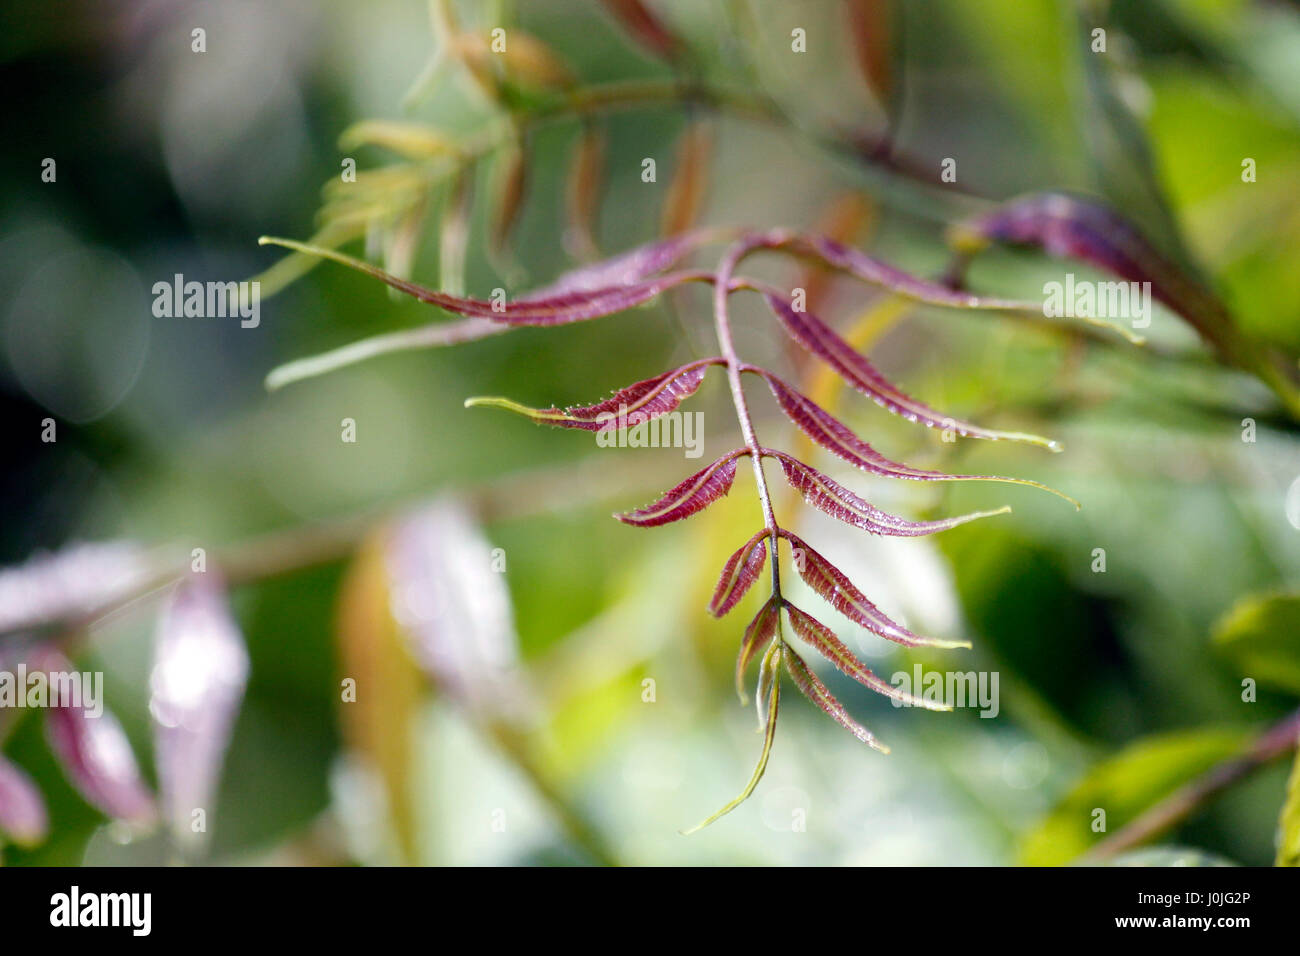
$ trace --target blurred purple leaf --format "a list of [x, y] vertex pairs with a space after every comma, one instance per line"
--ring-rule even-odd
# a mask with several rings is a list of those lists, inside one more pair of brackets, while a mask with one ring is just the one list
[[42, 797], [36, 785], [26, 773], [0, 755], [0, 831], [21, 845], [29, 846], [38, 844], [44, 840], [48, 830], [48, 817]]
[[229, 610], [227, 595], [214, 571], [191, 577], [174, 590], [161, 609], [155, 633], [153, 666], [150, 679], [150, 710], [154, 720], [155, 756], [163, 815], [177, 841], [194, 845], [204, 842], [206, 827], [195, 831], [193, 816], [196, 809], [211, 817], [223, 759], [248, 678], [249, 661], [242, 635]]
[[667, 492], [656, 502], [638, 510], [614, 515], [619, 521], [641, 527], [653, 527], [690, 517], [729, 492], [735, 477], [737, 459], [749, 451], [741, 448], [718, 459]]
[[977, 519], [1007, 513], [1011, 508], [1005, 507], [991, 511], [976, 512], [932, 521], [916, 522], [882, 511], [815, 469], [785, 453], [764, 448], [763, 455], [777, 459], [790, 485], [802, 494], [807, 503], [840, 520], [873, 534], [906, 537], [925, 535], [943, 531]]
[[[144, 785], [130, 743], [117, 719], [106, 708], [96, 717], [83, 706], [64, 704], [48, 709], [45, 722], [46, 737], [52, 752], [72, 784], [88, 802], [112, 818], [138, 825], [149, 825], [156, 819], [156, 807], [152, 796]], [[56, 672], [72, 672], [72, 665], [60, 653], [49, 651], [42, 653], [42, 668]]]
[[710, 613], [720, 618], [730, 611], [743, 597], [753, 584], [764, 566], [767, 552], [766, 540], [770, 533], [765, 529], [756, 534], [730, 557], [722, 572], [709, 606]]
[[152, 569], [143, 550], [132, 541], [109, 542], [73, 545], [53, 553], [34, 557], [21, 565], [0, 570], [0, 633], [31, 628], [90, 614], [133, 593], [150, 580]]
[[524, 406], [505, 398], [493, 397], [479, 397], [466, 400], [465, 407], [486, 406], [503, 408], [523, 415], [540, 424], [594, 431], [608, 431], [637, 425], [655, 419], [676, 409], [682, 401], [697, 392], [709, 367], [725, 363], [720, 357], [700, 360], [621, 389], [609, 398], [595, 405], [562, 409], [555, 407], [541, 409]]
[[549, 285], [532, 291], [518, 300], [525, 303], [575, 293], [587, 293], [634, 285], [655, 276], [674, 265], [690, 252], [702, 245], [707, 237], [702, 231], [673, 236], [647, 243], [620, 254], [564, 273]]

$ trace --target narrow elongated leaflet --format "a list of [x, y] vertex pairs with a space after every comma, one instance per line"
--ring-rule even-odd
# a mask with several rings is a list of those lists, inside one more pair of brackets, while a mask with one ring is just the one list
[[951, 710], [949, 706], [940, 702], [926, 701], [904, 692], [880, 678], [871, 671], [823, 624], [789, 602], [785, 602], [784, 606], [796, 635], [816, 650], [845, 674], [870, 689], [913, 706], [919, 706], [934, 710]]
[[756, 534], [731, 555], [723, 569], [708, 609], [712, 615], [720, 618], [730, 611], [743, 597], [751, 587], [764, 566], [767, 550], [766, 541], [770, 533], [765, 529]]
[[970, 648], [970, 643], [961, 641], [945, 641], [918, 635], [895, 622], [876, 607], [837, 567], [791, 532], [783, 530], [779, 533], [799, 552], [794, 564], [803, 580], [816, 592], [844, 616], [879, 636], [905, 646], [926, 646], [942, 648]]
[[768, 385], [781, 409], [791, 421], [813, 441], [863, 471], [883, 477], [930, 481], [967, 480], [982, 480], [1020, 484], [1045, 490], [1079, 507], [1077, 501], [1050, 487], [1031, 480], [989, 475], [957, 475], [915, 468], [891, 460], [882, 455], [845, 425], [783, 380], [762, 368], [747, 366], [742, 370], [760, 376]]
[[785, 453], [763, 448], [764, 456], [777, 459], [790, 485], [802, 494], [807, 503], [840, 520], [874, 534], [906, 537], [926, 535], [946, 530], [977, 519], [1010, 512], [1009, 507], [929, 521], [916, 522], [882, 511], [815, 469]]
[[1062, 193], [1036, 193], [1012, 200], [983, 215], [951, 227], [948, 240], [960, 253], [973, 254], [992, 242], [1038, 247], [1051, 256], [1083, 261], [1131, 282], [1150, 282], [1152, 295], [1195, 327], [1208, 340], [1221, 346], [1224, 327], [1231, 324], [1226, 307], [1213, 293], [1183, 269], [1159, 252], [1130, 221], [1102, 202]]
[[950, 430], [964, 436], [993, 440], [1009, 440], [1039, 445], [1057, 451], [1061, 450], [1057, 443], [1035, 435], [992, 430], [949, 417], [910, 397], [895, 386], [868, 361], [819, 318], [810, 312], [796, 312], [789, 300], [771, 290], [763, 290], [763, 296], [790, 336], [802, 346], [825, 361], [850, 385], [894, 414], [929, 427]]
[[525, 326], [553, 326], [607, 316], [647, 302], [666, 290], [688, 282], [711, 280], [710, 274], [697, 271], [681, 272], [610, 287], [551, 292], [543, 297], [534, 296], [501, 303], [451, 295], [433, 290], [390, 274], [370, 264], [334, 250], [274, 237], [262, 237], [258, 243], [276, 245], [329, 259], [374, 277], [418, 300], [456, 314], [486, 318], [506, 325]]
[[[766, 718], [764, 726], [764, 741], [760, 756], [751, 777], [744, 790], [735, 798], [718, 811], [688, 830], [682, 831], [684, 835], [689, 835], [709, 825], [730, 812], [747, 800], [759, 783], [765, 771], [773, 745], [779, 711], [780, 689], [780, 679], [772, 679], [765, 685], [766, 697]], [[785, 646], [781, 641], [772, 643], [763, 661], [768, 673], [776, 675], [779, 671]]]
[[890, 748], [877, 740], [871, 732], [852, 718], [844, 707], [831, 693], [822, 682], [800, 657], [788, 647], [784, 650], [783, 657], [787, 671], [800, 691], [821, 710], [863, 742], [882, 753], [890, 753]]
[[747, 698], [744, 689], [744, 673], [755, 655], [763, 651], [776, 635], [779, 627], [780, 599], [776, 595], [767, 601], [748, 626], [743, 637], [738, 655], [735, 673], [736, 690], [742, 706], [747, 705]]
[[718, 459], [667, 492], [656, 502], [636, 511], [614, 515], [619, 521], [642, 527], [653, 527], [690, 517], [729, 492], [735, 477], [737, 457], [749, 454], [748, 449], [738, 449]]
[[683, 257], [703, 244], [709, 237], [702, 230], [665, 238], [647, 243], [621, 254], [565, 272], [550, 284], [530, 292], [519, 298], [519, 302], [527, 303], [562, 295], [631, 286], [657, 275], [677, 264]]
[[561, 409], [555, 407], [540, 409], [523, 406], [508, 399], [496, 397], [478, 397], [465, 400], [465, 407], [482, 406], [499, 407], [524, 415], [537, 423], [593, 431], [608, 431], [636, 425], [655, 419], [676, 409], [682, 401], [697, 391], [709, 366], [723, 364], [722, 358], [710, 358], [697, 361], [621, 389], [608, 399], [594, 405]]
[[[760, 662], [755, 702], [758, 720], [758, 728], [760, 732], [769, 722], [769, 708], [773, 686], [779, 683], [781, 658], [783, 649], [783, 640], [774, 640]], [[779, 631], [779, 618], [780, 608], [778, 604], [776, 611], [777, 627]]]

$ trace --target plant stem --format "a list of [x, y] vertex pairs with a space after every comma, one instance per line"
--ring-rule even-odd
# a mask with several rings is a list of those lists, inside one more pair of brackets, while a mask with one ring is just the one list
[[728, 313], [728, 299], [732, 286], [732, 274], [739, 261], [752, 247], [747, 240], [731, 246], [720, 264], [714, 287], [714, 314], [718, 340], [722, 355], [726, 362], [728, 379], [738, 421], [749, 452], [769, 540], [769, 547], [773, 597], [780, 597], [779, 546], [779, 532], [763, 467], [763, 452], [758, 442], [743, 389], [741, 374], [741, 362], [735, 350]]
[[1156, 838], [1169, 830], [1228, 787], [1296, 748], [1300, 734], [1300, 710], [1297, 710], [1258, 736], [1243, 753], [1219, 764], [1150, 808], [1114, 834], [1100, 842], [1079, 859], [1080, 863], [1100, 863]]

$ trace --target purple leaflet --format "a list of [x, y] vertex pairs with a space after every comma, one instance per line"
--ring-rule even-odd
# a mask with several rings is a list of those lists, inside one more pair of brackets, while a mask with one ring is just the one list
[[143, 549], [130, 540], [71, 545], [54, 553], [36, 556], [19, 566], [0, 570], [0, 632], [32, 628], [71, 618], [88, 615], [132, 593], [148, 582], [154, 571]]
[[562, 295], [597, 292], [638, 284], [670, 268], [706, 241], [708, 235], [700, 230], [650, 242], [615, 256], [564, 273], [549, 285], [532, 291], [517, 300], [524, 303], [542, 301]]
[[869, 670], [826, 626], [792, 604], [785, 602], [785, 609], [789, 616], [792, 628], [797, 636], [816, 650], [846, 675], [870, 689], [913, 706], [920, 706], [935, 710], [951, 710], [946, 704], [923, 700], [900, 690], [882, 679]]
[[823, 261], [833, 268], [847, 273], [865, 282], [883, 287], [900, 296], [927, 304], [963, 309], [1014, 311], [1042, 314], [1042, 304], [991, 297], [983, 297], [915, 276], [897, 267], [827, 237], [809, 234], [792, 235], [785, 243], [793, 252], [810, 255]]
[[758, 375], [767, 382], [779, 406], [789, 419], [815, 442], [861, 470], [877, 476], [931, 481], [950, 480], [982, 480], [1015, 483], [1039, 488], [1063, 498], [1079, 507], [1077, 501], [1043, 484], [1029, 480], [989, 475], [955, 475], [915, 468], [890, 460], [876, 451], [849, 428], [783, 380], [764, 369], [746, 365], [742, 370]]
[[866, 358], [855, 350], [832, 329], [812, 313], [796, 311], [789, 300], [771, 290], [763, 290], [762, 294], [791, 337], [806, 349], [826, 362], [850, 385], [891, 412], [929, 427], [950, 430], [965, 436], [994, 440], [1002, 439], [1036, 444], [1059, 451], [1060, 447], [1056, 443], [1034, 435], [996, 431], [947, 417], [905, 394], [884, 377]]
[[736, 689], [742, 705], [748, 704], [744, 689], [744, 673], [754, 657], [763, 651], [776, 635], [779, 628], [780, 608], [780, 599], [774, 596], [765, 603], [748, 626], [743, 637], [738, 655], [735, 673]]
[[43, 841], [48, 831], [48, 815], [39, 789], [26, 773], [0, 755], [0, 831], [21, 845], [32, 846]]
[[697, 391], [709, 367], [725, 363], [722, 358], [710, 358], [697, 361], [621, 389], [611, 397], [595, 405], [562, 409], [555, 407], [540, 409], [523, 406], [508, 399], [496, 397], [478, 397], [465, 400], [465, 407], [484, 406], [499, 407], [524, 415], [537, 423], [593, 431], [606, 431], [639, 425], [675, 410], [681, 402]]
[[709, 610], [712, 615], [719, 618], [725, 615], [740, 601], [754, 583], [765, 564], [769, 532], [765, 529], [756, 534], [731, 556], [724, 567], [710, 603]]
[[[87, 708], [88, 701], [77, 701], [75, 691], [72, 700], [63, 700], [47, 712], [45, 723], [46, 737], [51, 750], [73, 785], [88, 802], [113, 818], [139, 825], [151, 824], [157, 816], [154, 800], [144, 785], [129, 741], [117, 719], [98, 701], [92, 710]], [[55, 675], [72, 674], [72, 666], [62, 655], [51, 651], [40, 651], [41, 668]]]
[[781, 534], [797, 552], [792, 562], [802, 578], [810, 587], [844, 616], [879, 636], [905, 646], [927, 646], [945, 648], [970, 647], [969, 642], [943, 641], [918, 635], [896, 623], [881, 611], [834, 565], [795, 534], [782, 530]]
[[176, 588], [161, 609], [155, 631], [153, 664], [150, 679], [150, 711], [154, 721], [155, 756], [163, 815], [176, 841], [196, 847], [205, 841], [206, 828], [195, 828], [195, 810], [210, 818], [223, 760], [247, 681], [249, 661], [242, 635], [230, 612], [227, 595], [215, 571], [192, 576]]
[[800, 657], [787, 647], [784, 654], [784, 661], [788, 672], [796, 685], [806, 697], [825, 713], [863, 742], [882, 753], [890, 753], [890, 748], [877, 740], [872, 733], [852, 718], [844, 707], [831, 693]]
[[1182, 315], [1212, 342], [1227, 318], [1226, 309], [1212, 293], [1156, 249], [1133, 224], [1104, 203], [1063, 193], [1036, 193], [1008, 202], [981, 216], [952, 227], [949, 242], [962, 253], [973, 254], [991, 242], [1038, 247], [1051, 256], [1086, 262], [1131, 282], [1150, 281], [1152, 294], [1170, 309]]
[[381, 280], [390, 286], [421, 301], [459, 315], [485, 318], [510, 326], [553, 326], [608, 316], [647, 302], [666, 290], [688, 282], [712, 280], [709, 272], [685, 271], [619, 285], [550, 294], [540, 297], [497, 302], [456, 296], [430, 289], [400, 278], [370, 264], [334, 250], [309, 245], [286, 239], [262, 237], [259, 243], [276, 245], [329, 259]]
[[976, 519], [1010, 512], [1008, 506], [993, 511], [977, 512], [933, 521], [915, 522], [880, 510], [820, 472], [787, 454], [769, 449], [763, 449], [763, 455], [777, 459], [790, 485], [802, 494], [806, 502], [837, 519], [874, 534], [907, 537], [925, 535], [946, 530]]
[[620, 521], [641, 527], [653, 527], [690, 517], [729, 492], [735, 477], [737, 458], [749, 454], [749, 449], [738, 449], [718, 459], [667, 492], [656, 502], [636, 511], [613, 515]]

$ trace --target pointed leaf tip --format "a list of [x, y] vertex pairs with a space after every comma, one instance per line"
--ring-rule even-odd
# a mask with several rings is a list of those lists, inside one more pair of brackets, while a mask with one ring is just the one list
[[844, 707], [825, 685], [798, 655], [787, 648], [785, 655], [786, 668], [795, 684], [806, 697], [820, 709], [861, 741], [879, 752], [887, 754], [891, 749], [882, 743], [866, 728], [852, 718]]

